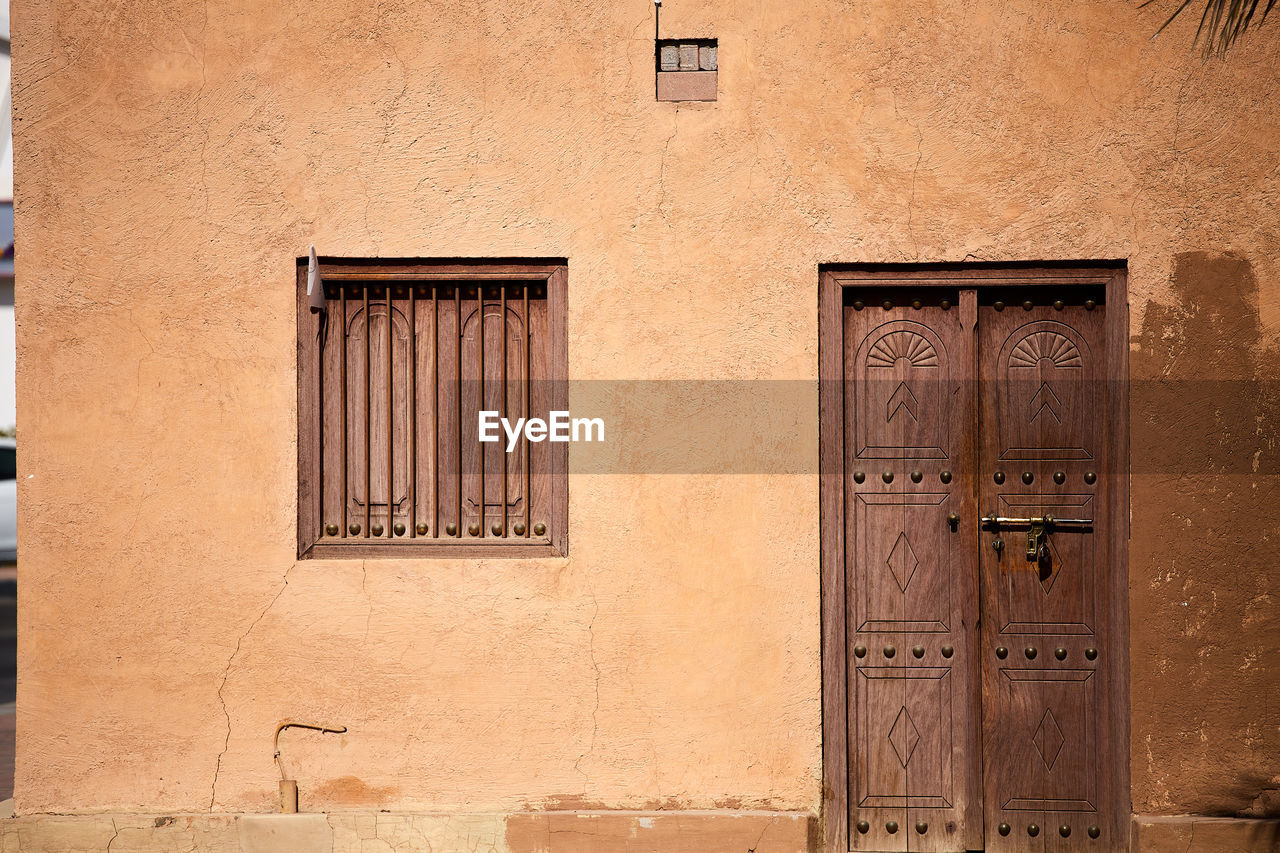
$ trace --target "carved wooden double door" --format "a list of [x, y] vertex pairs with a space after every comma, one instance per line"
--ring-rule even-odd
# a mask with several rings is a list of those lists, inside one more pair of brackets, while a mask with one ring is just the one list
[[1071, 267], [825, 272], [822, 291], [823, 433], [824, 685], [827, 849], [855, 851], [1116, 851], [1128, 846], [1125, 514], [1124, 271]]

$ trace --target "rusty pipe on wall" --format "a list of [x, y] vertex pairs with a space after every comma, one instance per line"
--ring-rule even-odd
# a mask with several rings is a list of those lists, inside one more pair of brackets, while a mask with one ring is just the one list
[[325, 733], [346, 733], [347, 727], [343, 726], [331, 726], [286, 720], [280, 723], [276, 728], [273, 741], [274, 753], [273, 758], [280, 770], [281, 775], [280, 786], [280, 808], [282, 813], [298, 813], [298, 790], [296, 780], [288, 778], [282, 761], [279, 743], [281, 733], [286, 729], [293, 727], [304, 728]]

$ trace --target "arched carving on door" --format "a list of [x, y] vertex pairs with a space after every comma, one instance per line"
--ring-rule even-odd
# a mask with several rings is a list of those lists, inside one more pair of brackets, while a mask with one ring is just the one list
[[1057, 321], [1036, 321], [1018, 327], [1005, 340], [1000, 350], [997, 373], [1005, 399], [997, 410], [1000, 421], [998, 428], [1001, 460], [1082, 460], [1095, 458], [1096, 440], [1090, 425], [1094, 422], [1087, 415], [1095, 404], [1094, 359], [1087, 342], [1074, 328]]
[[909, 319], [883, 323], [864, 338], [847, 370], [856, 380], [852, 388], [856, 399], [855, 457], [862, 459], [945, 459], [950, 457], [949, 412], [946, 387], [949, 377], [949, 365], [946, 349], [938, 335], [926, 325]]

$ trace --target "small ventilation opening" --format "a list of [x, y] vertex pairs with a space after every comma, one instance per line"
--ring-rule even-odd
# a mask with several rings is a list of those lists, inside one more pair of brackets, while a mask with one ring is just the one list
[[718, 47], [716, 39], [658, 39], [656, 53], [657, 99], [661, 101], [713, 101], [717, 100]]

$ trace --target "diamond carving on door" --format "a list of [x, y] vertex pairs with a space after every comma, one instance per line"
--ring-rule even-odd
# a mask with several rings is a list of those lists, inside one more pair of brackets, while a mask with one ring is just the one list
[[900, 589], [905, 592], [918, 565], [919, 561], [910, 545], [905, 532], [901, 532], [898, 536], [893, 549], [886, 561]]
[[821, 308], [825, 838], [834, 851], [1117, 851], [1126, 849], [1128, 820], [1125, 613], [1125, 324], [1123, 267], [982, 267], [828, 270], [822, 275]]
[[905, 705], [901, 709], [889, 734], [890, 742], [904, 768], [909, 764], [911, 756], [920, 738], [919, 732], [910, 718]]
[[1046, 710], [1033, 736], [1033, 741], [1047, 769], [1051, 771], [1064, 742], [1064, 737], [1050, 709]]

